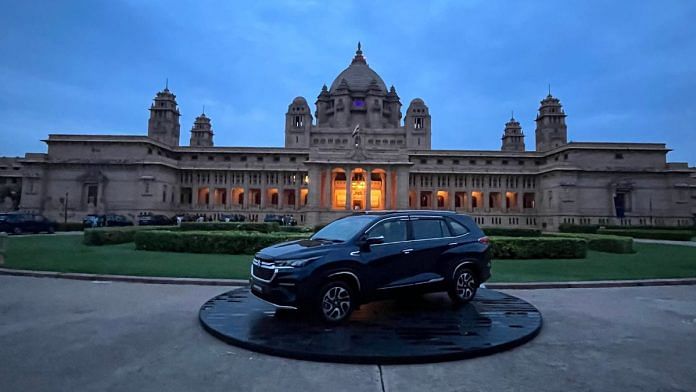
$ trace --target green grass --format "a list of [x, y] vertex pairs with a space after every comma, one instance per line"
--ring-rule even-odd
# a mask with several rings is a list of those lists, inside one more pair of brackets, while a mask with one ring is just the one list
[[197, 254], [162, 252], [136, 251], [133, 243], [99, 246], [87, 246], [82, 243], [83, 235], [55, 235], [57, 236], [9, 237], [5, 266], [10, 268], [48, 271], [149, 276], [216, 278], [248, 278], [251, 256], [243, 255]]
[[675, 278], [696, 277], [696, 248], [686, 246], [634, 243], [635, 254], [620, 254], [592, 251], [588, 251], [587, 258], [583, 259], [567, 259], [545, 260], [541, 259], [523, 260], [493, 260], [491, 282], [523, 282], [548, 281], [617, 280], [645, 279], [654, 278]]
[[[216, 278], [248, 278], [251, 255], [196, 254], [142, 251], [135, 250], [133, 243], [103, 246], [87, 246], [83, 244], [81, 235], [57, 235], [53, 236], [9, 237], [5, 267], [20, 269], [126, 275]], [[665, 278], [696, 277], [696, 248], [683, 246], [635, 243], [636, 254], [617, 254], [589, 251], [587, 259], [525, 260], [493, 260], [493, 282], [517, 282]]]

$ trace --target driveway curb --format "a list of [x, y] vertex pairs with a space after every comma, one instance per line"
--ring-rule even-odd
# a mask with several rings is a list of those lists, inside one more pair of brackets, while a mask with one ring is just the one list
[[[0, 275], [67, 279], [91, 281], [106, 281], [153, 284], [197, 285], [212, 286], [247, 286], [249, 281], [242, 279], [215, 279], [137, 276], [75, 273], [69, 273], [44, 271], [21, 270], [5, 268], [0, 268]], [[528, 290], [543, 289], [588, 288], [634, 287], [649, 286], [696, 285], [696, 278], [680, 278], [676, 279], [615, 280], [589, 281], [554, 282], [506, 283], [489, 283], [484, 286], [490, 289], [523, 289]]]

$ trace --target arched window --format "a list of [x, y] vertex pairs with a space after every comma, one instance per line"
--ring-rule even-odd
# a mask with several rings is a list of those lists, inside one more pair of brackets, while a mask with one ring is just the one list
[[244, 192], [240, 192], [238, 196], [238, 204], [241, 205], [244, 203]]

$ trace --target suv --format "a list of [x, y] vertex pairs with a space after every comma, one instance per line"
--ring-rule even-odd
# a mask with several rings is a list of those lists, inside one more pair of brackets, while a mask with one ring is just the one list
[[469, 216], [443, 211], [401, 211], [395, 212], [355, 214], [333, 221], [308, 239], [282, 243], [263, 249], [255, 255], [251, 266], [250, 289], [254, 295], [280, 308], [289, 309], [306, 309], [318, 314], [324, 320], [331, 323], [346, 321], [357, 306], [375, 300], [397, 297], [408, 292], [428, 292], [447, 291], [454, 304], [464, 304], [474, 298], [478, 286], [490, 277], [491, 258], [488, 238]]
[[16, 234], [20, 234], [29, 232], [32, 233], [42, 233], [40, 232], [54, 233], [56, 229], [57, 224], [50, 220], [39, 214], [25, 213], [9, 213], [5, 214], [0, 214], [0, 232], [4, 232]]

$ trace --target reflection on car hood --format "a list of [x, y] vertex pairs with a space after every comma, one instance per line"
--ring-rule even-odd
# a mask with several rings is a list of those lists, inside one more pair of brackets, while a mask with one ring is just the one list
[[319, 241], [308, 239], [302, 239], [278, 244], [263, 249], [257, 253], [257, 257], [264, 259], [282, 259], [305, 258], [313, 257], [325, 254], [328, 251], [341, 244], [334, 243], [327, 241]]

